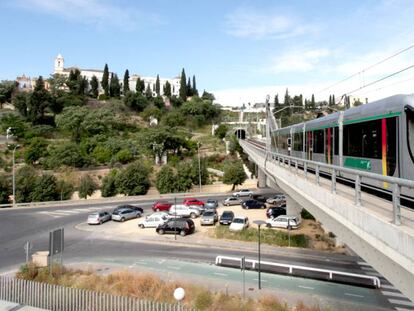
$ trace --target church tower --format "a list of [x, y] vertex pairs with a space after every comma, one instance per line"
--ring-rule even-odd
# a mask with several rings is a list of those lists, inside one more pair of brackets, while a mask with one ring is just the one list
[[57, 74], [61, 74], [63, 72], [64, 66], [64, 59], [60, 53], [55, 59], [54, 69], [54, 73]]

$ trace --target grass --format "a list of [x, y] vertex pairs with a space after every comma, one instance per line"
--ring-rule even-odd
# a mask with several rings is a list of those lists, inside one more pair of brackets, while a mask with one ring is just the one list
[[172, 280], [163, 280], [159, 277], [153, 274], [147, 273], [132, 273], [128, 271], [122, 271], [107, 275], [100, 275], [90, 270], [88, 271], [70, 269], [60, 266], [55, 266], [52, 275], [49, 274], [48, 268], [39, 268], [31, 264], [22, 266], [16, 277], [23, 279], [58, 285], [107, 293], [109, 294], [127, 296], [134, 298], [151, 300], [171, 303], [175, 303], [172, 294], [175, 288], [180, 287], [185, 288], [186, 294], [182, 305], [195, 307], [201, 310], [232, 311], [320, 311], [320, 306], [306, 306], [301, 302], [291, 307], [277, 297], [270, 295], [266, 295], [256, 299], [249, 298], [244, 301], [240, 295], [227, 294], [220, 292], [213, 292], [197, 284]]
[[[258, 242], [258, 230], [254, 228], [249, 228], [242, 231], [234, 232], [230, 231], [227, 226], [216, 226], [214, 232], [214, 237], [220, 239], [227, 239], [243, 241], [254, 242]], [[261, 229], [261, 243], [272, 245], [283, 246], [289, 246], [289, 237], [287, 232], [266, 228]], [[305, 234], [298, 234], [290, 233], [290, 246], [294, 247], [298, 247], [305, 248], [309, 247], [308, 238]]]

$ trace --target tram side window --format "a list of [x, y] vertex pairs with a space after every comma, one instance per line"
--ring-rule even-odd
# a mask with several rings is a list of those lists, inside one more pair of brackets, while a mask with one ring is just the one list
[[386, 122], [387, 130], [387, 175], [389, 176], [393, 176], [396, 168], [396, 158], [397, 136], [397, 121], [396, 123], [397, 118], [387, 118], [387, 124]]
[[381, 158], [381, 120], [374, 120], [374, 121], [352, 124], [344, 126], [344, 155], [347, 156], [361, 157], [379, 159]]
[[313, 152], [316, 153], [324, 153], [324, 130], [318, 130], [314, 131]]
[[294, 135], [294, 139], [293, 150], [298, 151], [303, 151], [303, 134], [302, 132], [300, 133], [295, 133]]
[[334, 155], [338, 155], [339, 153], [339, 129], [340, 128], [336, 127], [334, 129]]
[[407, 115], [407, 137], [408, 147], [411, 159], [414, 163], [414, 111], [412, 110], [407, 110], [406, 117]]

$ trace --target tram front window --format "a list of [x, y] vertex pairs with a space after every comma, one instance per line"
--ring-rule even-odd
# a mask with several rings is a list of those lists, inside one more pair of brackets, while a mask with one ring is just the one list
[[407, 119], [407, 135], [409, 152], [412, 160], [414, 163], [414, 110], [407, 110], [407, 115], [406, 113]]

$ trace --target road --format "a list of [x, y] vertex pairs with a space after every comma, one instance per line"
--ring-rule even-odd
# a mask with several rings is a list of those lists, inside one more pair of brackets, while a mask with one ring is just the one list
[[[255, 252], [247, 250], [209, 246], [208, 248], [196, 245], [186, 245], [182, 243], [176, 245], [172, 242], [168, 244], [116, 240], [90, 232], [80, 231], [74, 228], [80, 223], [85, 221], [88, 214], [96, 210], [110, 210], [118, 204], [99, 203], [92, 206], [86, 202], [75, 206], [14, 209], [0, 209], [0, 272], [15, 270], [24, 262], [25, 256], [23, 248], [26, 241], [31, 241], [34, 245], [32, 252], [48, 249], [48, 237], [51, 230], [61, 227], [65, 227], [65, 243], [64, 262], [70, 264], [85, 262], [131, 266], [136, 269], [140, 266], [135, 263], [141, 262], [143, 267], [150, 266], [157, 260], [168, 260], [172, 262], [168, 266], [177, 266], [184, 273], [183, 264], [187, 267], [184, 274], [199, 275], [208, 275], [217, 282], [222, 284], [224, 279], [234, 285], [240, 273], [228, 267], [225, 277], [213, 269], [226, 269], [219, 267], [212, 266], [217, 255], [255, 258]], [[277, 290], [284, 289], [291, 292], [300, 292], [300, 295], [319, 296], [332, 301], [339, 299], [346, 305], [358, 300], [358, 294], [362, 304], [370, 310], [376, 310], [376, 306], [392, 307], [379, 290], [358, 288], [349, 286], [345, 289], [341, 285], [297, 278], [282, 277], [269, 274], [263, 279], [270, 284], [268, 288]], [[359, 257], [346, 256], [296, 249], [289, 250], [281, 248], [276, 252], [263, 253], [262, 260], [336, 269], [358, 273], [365, 273], [358, 263]], [[144, 213], [150, 213], [153, 201], [143, 200], [139, 202], [134, 201], [130, 202], [144, 208]], [[254, 287], [256, 275], [252, 271], [246, 274], [248, 287]], [[162, 272], [162, 267], [157, 265], [152, 268]], [[222, 200], [225, 196], [216, 196], [215, 199]], [[332, 291], [326, 290], [333, 287], [337, 288]], [[283, 278], [289, 279], [289, 283]], [[346, 297], [345, 293], [351, 294]]]

